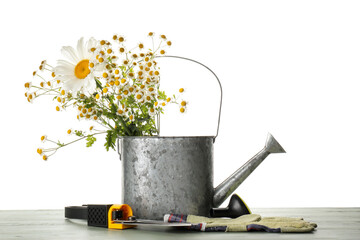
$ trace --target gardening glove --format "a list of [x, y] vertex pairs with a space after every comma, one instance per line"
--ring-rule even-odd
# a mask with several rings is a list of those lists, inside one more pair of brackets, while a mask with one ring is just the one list
[[216, 231], [239, 232], [255, 231], [276, 232], [311, 232], [318, 226], [314, 223], [307, 222], [300, 218], [278, 217], [266, 217], [262, 218], [259, 214], [251, 214], [243, 215], [239, 217], [234, 219], [218, 218], [210, 218], [192, 215], [183, 215], [169, 214], [164, 217], [165, 222], [188, 222], [193, 224], [191, 229], [202, 231]]

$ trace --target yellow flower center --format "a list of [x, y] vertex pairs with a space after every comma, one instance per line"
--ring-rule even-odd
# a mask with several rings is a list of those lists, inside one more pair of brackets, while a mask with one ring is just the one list
[[81, 61], [75, 66], [74, 74], [75, 72], [75, 76], [79, 79], [85, 79], [90, 72], [89, 65], [89, 60], [85, 59]]

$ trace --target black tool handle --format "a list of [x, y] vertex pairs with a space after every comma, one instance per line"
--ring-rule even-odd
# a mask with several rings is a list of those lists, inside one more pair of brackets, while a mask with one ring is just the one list
[[212, 208], [210, 212], [211, 217], [223, 217], [236, 218], [246, 214], [250, 214], [251, 212], [245, 203], [237, 194], [233, 194], [230, 199], [229, 204], [226, 208]]

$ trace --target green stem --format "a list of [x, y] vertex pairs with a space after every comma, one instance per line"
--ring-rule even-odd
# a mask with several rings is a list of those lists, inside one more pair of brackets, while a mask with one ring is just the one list
[[100, 134], [106, 133], [106, 131], [102, 131], [104, 132], [95, 133], [84, 136], [77, 139], [73, 141], [69, 142], [65, 144], [63, 144], [56, 149], [56, 150], [62, 147], [64, 147], [71, 144], [84, 139], [90, 136], [92, 136]]

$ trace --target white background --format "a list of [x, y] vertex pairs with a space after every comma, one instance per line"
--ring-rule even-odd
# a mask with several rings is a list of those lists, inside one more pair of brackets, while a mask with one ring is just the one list
[[[39, 136], [46, 134], [52, 139], [71, 140], [66, 135], [67, 128], [86, 129], [91, 123], [76, 121], [73, 111], [57, 113], [50, 98], [39, 98], [32, 105], [26, 102], [24, 83], [32, 80], [32, 73], [45, 58], [53, 66], [60, 57], [60, 47], [66, 45], [75, 46], [79, 38], [111, 39], [113, 32], [126, 35], [129, 44], [145, 40], [149, 31], [166, 35], [173, 43], [173, 47], [168, 50], [169, 54], [192, 58], [210, 67], [220, 78], [223, 88], [223, 105], [219, 135], [215, 143], [215, 162], [214, 185], [218, 184], [255, 154], [263, 147], [268, 132], [272, 133], [285, 149], [287, 154], [270, 155], [236, 191], [252, 207], [360, 207], [359, 174], [360, 97], [359, 93], [360, 67], [360, 3], [356, 1], [136, 1], [4, 1], [0, 2], [1, 42], [1, 87], [0, 98], [1, 104], [0, 209], [47, 209], [87, 203], [120, 203], [120, 163], [116, 151], [105, 152], [103, 137], [99, 136], [94, 148], [85, 148], [85, 142], [77, 143], [61, 150], [44, 163], [35, 151], [42, 146]], [[185, 63], [174, 64], [170, 61], [163, 63], [164, 83], [170, 90], [185, 86], [188, 91], [184, 97], [190, 101], [189, 110], [185, 116], [179, 116], [177, 111], [169, 109], [169, 114], [162, 119], [163, 135], [214, 135], [216, 130], [216, 117], [219, 99], [219, 92], [214, 78], [201, 67]]]

